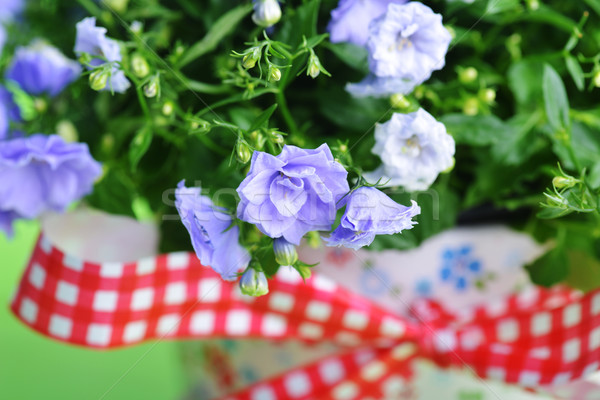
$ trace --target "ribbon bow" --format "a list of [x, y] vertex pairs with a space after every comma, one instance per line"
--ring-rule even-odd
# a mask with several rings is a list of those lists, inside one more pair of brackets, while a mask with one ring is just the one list
[[440, 306], [428, 301], [412, 306], [413, 316], [404, 316], [393, 313], [317, 274], [304, 282], [294, 270], [283, 268], [270, 283], [270, 294], [259, 298], [244, 297], [235, 283], [222, 281], [212, 270], [201, 265], [193, 253], [172, 253], [128, 263], [91, 263], [64, 253], [43, 236], [38, 241], [11, 306], [15, 315], [34, 330], [58, 340], [77, 345], [102, 349], [131, 345], [155, 338], [266, 338], [275, 340], [328, 341], [339, 345], [340, 353], [257, 384], [226, 399], [324, 399], [387, 398], [398, 394], [398, 378], [410, 374], [409, 360], [416, 357], [426, 357], [443, 366], [459, 366], [468, 368], [484, 378], [492, 378], [533, 388], [541, 385], [565, 383], [598, 369], [600, 358], [600, 289], [585, 295], [566, 288], [547, 289], [537, 288], [510, 296], [492, 305], [482, 306], [461, 315], [448, 314]]

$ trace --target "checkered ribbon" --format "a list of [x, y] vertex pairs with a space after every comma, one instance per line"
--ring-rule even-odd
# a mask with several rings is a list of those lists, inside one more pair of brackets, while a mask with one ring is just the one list
[[283, 268], [271, 282], [269, 295], [258, 298], [242, 296], [236, 284], [222, 281], [210, 268], [203, 267], [192, 253], [172, 253], [129, 263], [90, 263], [63, 253], [42, 236], [37, 244], [11, 306], [16, 316], [36, 331], [61, 341], [101, 349], [130, 345], [157, 338], [246, 338], [293, 339], [311, 342], [329, 341], [340, 345], [340, 354], [294, 370], [268, 381], [259, 383], [227, 399], [320, 399], [387, 398], [410, 373], [409, 360], [416, 357], [425, 357], [443, 366], [459, 366], [467, 368], [486, 378], [494, 378], [532, 388], [540, 385], [565, 383], [598, 369], [600, 360], [600, 290], [584, 295], [564, 288], [551, 289], [535, 288], [458, 315], [451, 315], [430, 301], [414, 305], [411, 316], [397, 315], [317, 274], [304, 283], [295, 271]]

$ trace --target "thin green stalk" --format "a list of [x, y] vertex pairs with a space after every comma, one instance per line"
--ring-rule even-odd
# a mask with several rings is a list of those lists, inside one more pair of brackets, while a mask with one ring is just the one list
[[287, 101], [283, 92], [284, 91], [280, 91], [275, 94], [277, 103], [278, 103], [281, 114], [285, 121], [289, 129], [291, 134], [298, 134], [299, 130], [297, 125], [295, 121], [292, 116], [287, 104]]

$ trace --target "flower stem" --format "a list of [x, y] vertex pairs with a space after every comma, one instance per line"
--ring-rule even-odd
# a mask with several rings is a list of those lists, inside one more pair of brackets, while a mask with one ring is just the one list
[[298, 134], [298, 127], [292, 116], [287, 104], [287, 101], [284, 94], [282, 90], [281, 90], [276, 93], [276, 100], [279, 106], [281, 114], [285, 121], [289, 129], [291, 134]]

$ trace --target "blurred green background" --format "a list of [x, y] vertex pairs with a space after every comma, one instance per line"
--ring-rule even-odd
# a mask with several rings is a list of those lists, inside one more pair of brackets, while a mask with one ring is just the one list
[[76, 400], [91, 399], [99, 400], [136, 399], [175, 399], [181, 397], [185, 390], [186, 384], [177, 346], [174, 342], [149, 343], [131, 348], [103, 352], [83, 349], [52, 341], [32, 331], [18, 321], [9, 311], [10, 300], [25, 267], [39, 230], [35, 222], [17, 222], [15, 240], [9, 241], [0, 233], [0, 399], [47, 399]]

